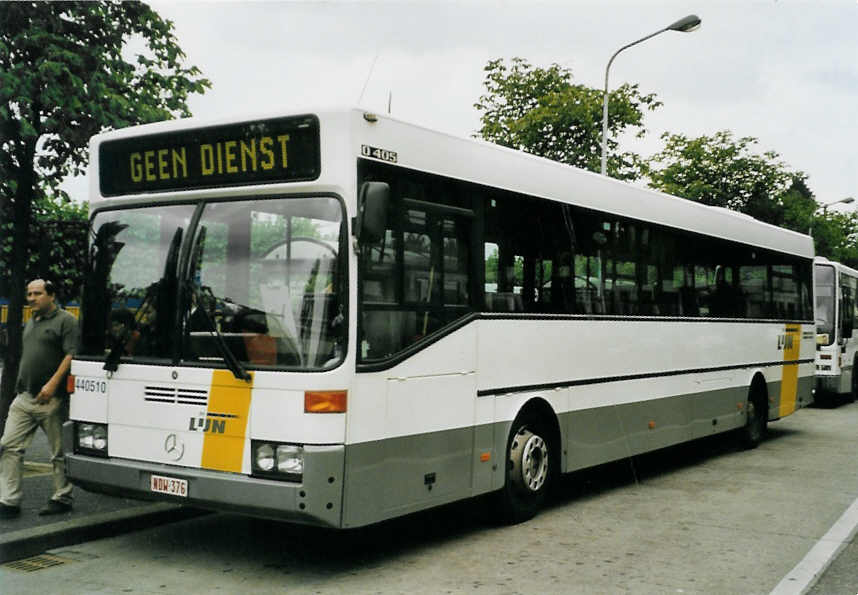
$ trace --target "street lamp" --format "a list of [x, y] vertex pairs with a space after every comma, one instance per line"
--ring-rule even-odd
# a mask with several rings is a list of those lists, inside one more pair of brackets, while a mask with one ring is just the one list
[[828, 203], [822, 205], [823, 217], [827, 212], [828, 207], [838, 204], [849, 204], [855, 201], [855, 197], [847, 197]]
[[[828, 207], [839, 204], [849, 204], [855, 202], [855, 198], [850, 196], [828, 203], [823, 204], [814, 211], [814, 213], [821, 208], [823, 213], [822, 217], [824, 218], [827, 214]], [[812, 235], [812, 231], [813, 215], [811, 215], [811, 224], [807, 235]]]
[[695, 15], [691, 14], [681, 19], [662, 29], [626, 45], [622, 47], [613, 54], [608, 63], [605, 72], [605, 86], [603, 100], [603, 125], [601, 151], [601, 174], [606, 176], [608, 118], [608, 79], [610, 66], [618, 54], [626, 49], [649, 39], [666, 31], [691, 32], [699, 28], [701, 24], [701, 19]]

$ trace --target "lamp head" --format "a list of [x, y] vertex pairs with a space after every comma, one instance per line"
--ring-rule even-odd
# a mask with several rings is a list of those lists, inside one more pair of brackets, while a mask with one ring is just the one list
[[691, 32], [697, 30], [701, 25], [701, 19], [696, 15], [691, 14], [673, 23], [666, 28], [669, 30], [683, 32]]

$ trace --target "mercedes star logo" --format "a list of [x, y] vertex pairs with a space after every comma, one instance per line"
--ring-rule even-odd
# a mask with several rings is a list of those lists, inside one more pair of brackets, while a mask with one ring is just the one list
[[179, 461], [182, 457], [184, 453], [185, 447], [178, 437], [176, 433], [171, 433], [166, 438], [164, 444], [164, 449], [168, 456], [175, 461]]

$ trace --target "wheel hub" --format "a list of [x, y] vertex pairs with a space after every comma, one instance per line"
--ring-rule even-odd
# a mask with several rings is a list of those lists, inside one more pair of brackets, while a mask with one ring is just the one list
[[547, 444], [542, 438], [523, 427], [515, 436], [510, 451], [510, 458], [512, 466], [511, 478], [518, 487], [530, 492], [538, 492], [544, 485], [548, 476], [549, 456]]

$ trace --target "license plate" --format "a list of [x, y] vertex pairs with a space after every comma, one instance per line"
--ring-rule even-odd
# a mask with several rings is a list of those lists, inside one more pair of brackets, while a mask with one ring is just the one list
[[150, 480], [150, 490], [153, 492], [182, 497], [188, 497], [188, 484], [187, 480], [155, 475], [151, 475]]

